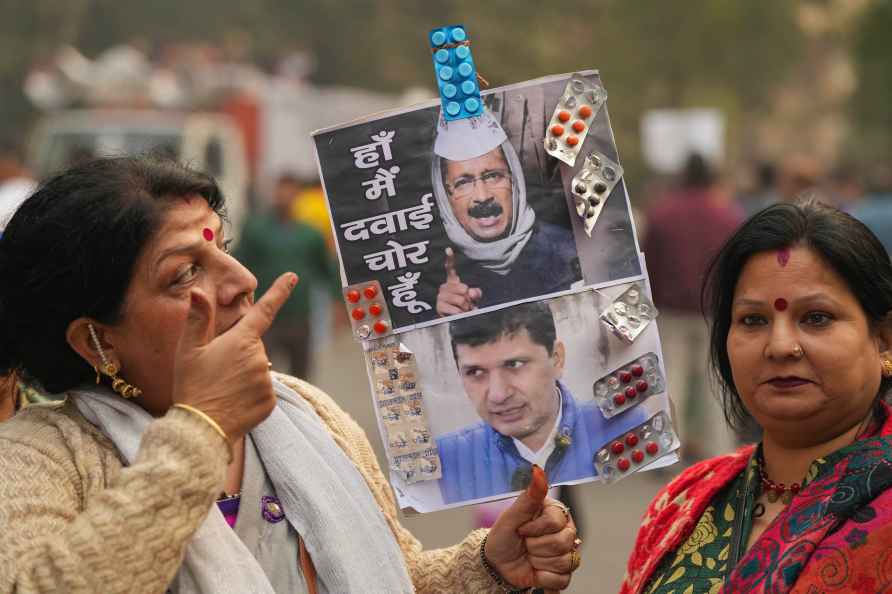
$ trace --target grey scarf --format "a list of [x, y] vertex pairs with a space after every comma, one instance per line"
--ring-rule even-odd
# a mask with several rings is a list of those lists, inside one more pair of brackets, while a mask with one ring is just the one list
[[[335, 442], [311, 407], [295, 392], [274, 378], [273, 386], [279, 402], [272, 414], [250, 433], [284, 509], [287, 520], [303, 538], [316, 568], [320, 592], [328, 594], [366, 593], [387, 594], [410, 593], [414, 591], [399, 547], [363, 477]], [[185, 558], [172, 587], [179, 594], [275, 594], [262, 569], [214, 505], [187, 547]], [[153, 419], [145, 410], [107, 390], [73, 390], [74, 402], [83, 415], [111, 440], [130, 464], [136, 457], [142, 434]]]

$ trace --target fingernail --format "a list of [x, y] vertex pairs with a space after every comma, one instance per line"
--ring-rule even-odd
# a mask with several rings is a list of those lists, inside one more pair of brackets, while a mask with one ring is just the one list
[[289, 289], [293, 289], [296, 285], [298, 281], [298, 277], [296, 274], [292, 273], [289, 280]]

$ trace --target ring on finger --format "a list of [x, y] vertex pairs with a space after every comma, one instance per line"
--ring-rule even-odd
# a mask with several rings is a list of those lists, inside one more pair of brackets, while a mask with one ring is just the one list
[[574, 551], [578, 551], [579, 547], [583, 544], [583, 540], [578, 537], [574, 539], [573, 545], [573, 549]]
[[569, 571], [573, 572], [578, 569], [581, 564], [581, 556], [577, 549], [573, 549], [570, 553], [570, 566]]
[[564, 504], [559, 501], [551, 501], [545, 504], [545, 508], [550, 506], [554, 507], [558, 507], [563, 512], [566, 522], [569, 523], [571, 519], [570, 508]]

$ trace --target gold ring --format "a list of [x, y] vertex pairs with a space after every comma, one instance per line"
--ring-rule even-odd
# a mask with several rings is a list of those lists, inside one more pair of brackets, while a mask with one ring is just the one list
[[573, 550], [578, 550], [581, 545], [583, 544], [583, 540], [582, 539], [577, 537], [574, 541], [573, 544]]
[[570, 512], [570, 508], [561, 502], [560, 501], [552, 500], [545, 504], [545, 507], [558, 507], [563, 513], [568, 523], [571, 518]]
[[578, 569], [581, 564], [581, 556], [579, 552], [575, 549], [570, 551], [570, 567], [569, 571], [573, 572]]
[[269, 361], [268, 360], [267, 365], [268, 369], [272, 369], [273, 364]]

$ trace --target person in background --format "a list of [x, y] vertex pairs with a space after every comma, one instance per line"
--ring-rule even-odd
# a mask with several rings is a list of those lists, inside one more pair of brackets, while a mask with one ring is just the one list
[[742, 211], [723, 191], [712, 168], [699, 154], [691, 154], [685, 165], [680, 187], [655, 201], [647, 210], [648, 231], [643, 243], [655, 303], [660, 313], [657, 320], [662, 341], [669, 391], [678, 412], [678, 427], [686, 455], [694, 459], [730, 449], [736, 441], [721, 421], [721, 410], [705, 378], [708, 331], [700, 312], [700, 285], [710, 259], [743, 220]]
[[270, 209], [250, 216], [243, 227], [235, 253], [236, 258], [256, 275], [260, 292], [267, 290], [278, 276], [288, 270], [295, 270], [302, 280], [264, 338], [272, 361], [279, 367], [298, 377], [306, 378], [310, 372], [313, 335], [311, 331], [312, 291], [323, 291], [334, 296], [340, 297], [340, 286], [336, 265], [320, 232], [312, 226], [293, 218], [294, 203], [302, 187], [299, 177], [286, 173], [277, 178]]
[[851, 214], [863, 222], [878, 238], [883, 244], [887, 252], [892, 253], [892, 165], [881, 164], [875, 166], [870, 172], [867, 179], [867, 190], [865, 198], [856, 205]]
[[827, 178], [823, 193], [825, 201], [847, 212], [854, 212], [864, 197], [864, 185], [858, 170], [853, 163], [842, 163], [832, 170]]

